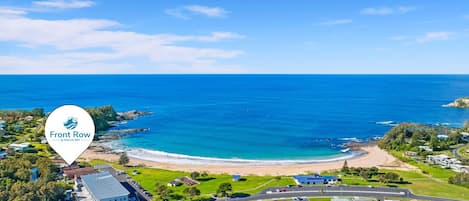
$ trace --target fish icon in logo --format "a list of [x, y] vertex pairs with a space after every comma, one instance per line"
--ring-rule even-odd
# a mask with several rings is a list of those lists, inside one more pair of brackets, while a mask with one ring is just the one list
[[76, 128], [78, 123], [77, 119], [74, 117], [69, 117], [63, 124], [66, 129], [71, 130]]

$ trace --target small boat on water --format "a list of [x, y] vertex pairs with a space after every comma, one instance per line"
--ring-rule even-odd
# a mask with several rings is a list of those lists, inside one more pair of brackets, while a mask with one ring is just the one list
[[350, 148], [345, 148], [347, 149], [341, 149], [340, 151], [343, 153], [349, 152], [350, 150]]

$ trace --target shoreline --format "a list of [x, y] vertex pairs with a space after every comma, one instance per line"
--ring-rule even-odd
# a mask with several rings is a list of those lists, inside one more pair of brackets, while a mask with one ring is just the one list
[[[297, 163], [293, 159], [290, 163], [283, 161], [276, 161], [276, 163], [252, 163], [210, 164], [199, 161], [197, 163], [189, 161], [189, 163], [179, 163], [168, 160], [158, 160], [156, 157], [151, 160], [145, 159], [141, 157], [134, 157], [129, 153], [129, 165], [163, 169], [177, 171], [187, 171], [185, 172], [197, 171], [201, 172], [205, 171], [210, 173], [221, 174], [261, 175], [292, 175], [310, 173], [318, 173], [326, 171], [339, 169], [342, 167], [345, 160], [347, 161], [349, 167], [371, 167], [375, 166], [379, 168], [401, 170], [416, 170], [416, 168], [410, 165], [400, 161], [385, 151], [381, 149], [376, 145], [364, 145], [359, 148], [362, 154], [346, 159], [337, 159], [335, 160]], [[113, 162], [117, 162], [120, 154], [108, 152], [106, 148], [96, 144], [84, 152], [80, 157], [86, 161], [97, 159]]]
[[321, 157], [317, 158], [305, 159], [257, 159], [227, 158], [204, 157], [200, 156], [195, 156], [157, 151], [150, 150], [138, 148], [127, 149], [126, 153], [129, 155], [127, 156], [137, 159], [156, 162], [160, 162], [185, 165], [192, 165], [196, 164], [203, 165], [283, 165], [306, 164], [329, 162], [348, 160], [358, 157], [365, 154], [367, 153], [361, 150], [351, 151], [347, 153], [330, 156]]

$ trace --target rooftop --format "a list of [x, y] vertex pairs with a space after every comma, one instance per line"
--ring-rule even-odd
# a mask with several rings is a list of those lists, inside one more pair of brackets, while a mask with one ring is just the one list
[[315, 181], [332, 180], [337, 179], [337, 177], [335, 176], [323, 176], [316, 174], [312, 175], [299, 175], [292, 177], [296, 180], [301, 183], [305, 183], [309, 181]]
[[84, 184], [88, 190], [95, 198], [100, 200], [103, 199], [118, 197], [123, 196], [128, 196], [130, 193], [122, 186], [118, 180], [113, 177], [110, 173], [106, 172], [102, 172], [94, 174], [82, 176], [81, 178]]
[[77, 167], [73, 168], [67, 168], [63, 170], [65, 175], [69, 178], [71, 179], [75, 177], [75, 176], [80, 177], [84, 175], [95, 173], [95, 171], [93, 167], [87, 167], [79, 168], [81, 167]]

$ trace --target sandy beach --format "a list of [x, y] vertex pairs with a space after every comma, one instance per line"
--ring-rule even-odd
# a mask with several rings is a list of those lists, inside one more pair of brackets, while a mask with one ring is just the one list
[[[206, 171], [212, 173], [222, 173], [248, 175], [292, 175], [306, 173], [318, 173], [330, 170], [339, 169], [343, 166], [344, 160], [306, 164], [271, 165], [252, 165], [248, 164], [238, 165], [217, 165], [195, 164], [181, 164], [150, 161], [130, 157], [130, 165], [143, 165], [146, 167], [158, 168], [170, 170], [185, 171]], [[417, 168], [400, 161], [375, 145], [361, 147], [361, 149], [367, 153], [347, 160], [350, 167], [370, 167], [375, 166], [379, 168], [402, 170], [413, 170]], [[99, 159], [116, 162], [119, 158], [119, 154], [110, 153], [106, 153], [96, 147], [92, 147], [83, 153], [80, 158], [86, 161], [86, 160]]]

